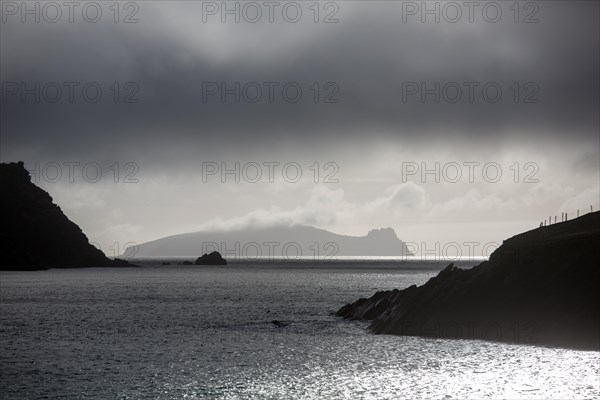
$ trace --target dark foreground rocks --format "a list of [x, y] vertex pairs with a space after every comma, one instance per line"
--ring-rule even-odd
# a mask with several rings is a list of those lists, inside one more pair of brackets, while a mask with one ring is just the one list
[[490, 259], [469, 270], [463, 270], [450, 265], [422, 286], [412, 286], [403, 290], [382, 291], [367, 299], [361, 299], [340, 309], [336, 314], [348, 319], [371, 321], [370, 329], [375, 333], [454, 339], [476, 339], [600, 350], [600, 212], [591, 213], [571, 221], [543, 227], [515, 236], [507, 240], [491, 255]]
[[107, 258], [101, 251], [89, 243], [88, 239], [78, 226], [67, 218], [48, 193], [32, 183], [30, 176], [23, 163], [0, 163], [0, 270], [35, 270], [53, 268], [96, 267], [120, 267], [133, 266], [126, 261]]
[[220, 253], [216, 251], [210, 252], [212, 253], [206, 254], [206, 253], [200, 257], [196, 259], [195, 264], [196, 265], [227, 265], [227, 261], [223, 258], [222, 257]]

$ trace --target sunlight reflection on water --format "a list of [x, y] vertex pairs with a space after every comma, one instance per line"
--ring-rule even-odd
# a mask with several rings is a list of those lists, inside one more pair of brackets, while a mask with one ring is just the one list
[[[147, 267], [123, 270], [60, 270], [1, 273], [0, 333], [1, 341], [0, 398], [17, 399], [48, 397], [137, 399], [210, 398], [244, 399], [335, 398], [393, 399], [404, 398], [599, 398], [600, 353], [475, 341], [370, 335], [365, 330], [365, 323], [342, 321], [331, 313], [348, 301], [373, 294], [375, 290], [398, 288], [423, 283], [437, 271], [404, 270], [274, 269]], [[272, 323], [276, 318], [286, 326], [279, 328]]]

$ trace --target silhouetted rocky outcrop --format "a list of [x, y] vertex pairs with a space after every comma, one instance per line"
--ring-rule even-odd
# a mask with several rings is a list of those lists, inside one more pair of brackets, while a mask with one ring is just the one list
[[422, 286], [412, 286], [403, 290], [382, 291], [367, 299], [361, 299], [340, 309], [336, 314], [349, 319], [372, 320], [370, 328], [374, 333], [447, 338], [478, 339], [594, 349], [600, 349], [600, 303], [598, 297], [600, 286], [600, 213], [595, 212], [570, 221], [536, 229], [510, 238], [491, 255], [490, 259], [469, 270], [458, 269], [452, 264]]
[[0, 163], [0, 269], [5, 270], [31, 270], [53, 268], [94, 267], [111, 267], [132, 266], [126, 260], [110, 260], [98, 249], [89, 243], [88, 239], [78, 226], [66, 217], [47, 192], [34, 185], [23, 163]]
[[227, 261], [226, 260], [222, 258], [221, 254], [218, 252], [214, 251], [212, 252], [206, 255], [206, 253], [202, 256], [197, 259], [196, 258], [195, 264], [198, 265], [227, 265]]

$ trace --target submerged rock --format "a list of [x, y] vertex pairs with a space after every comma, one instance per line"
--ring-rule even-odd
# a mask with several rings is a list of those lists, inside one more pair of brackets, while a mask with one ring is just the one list
[[371, 321], [370, 329], [375, 333], [454, 339], [475, 339], [571, 347], [600, 350], [600, 303], [597, 298], [600, 287], [600, 212], [595, 212], [571, 221], [543, 227], [509, 238], [488, 259], [472, 269], [462, 270], [451, 264], [423, 285], [399, 290], [378, 292], [369, 299], [360, 299], [339, 309], [337, 315], [350, 319]]
[[196, 258], [195, 264], [198, 265], [227, 265], [227, 260], [223, 259], [220, 253], [216, 251], [210, 252], [212, 253], [206, 254], [206, 253], [202, 256], [197, 259]]

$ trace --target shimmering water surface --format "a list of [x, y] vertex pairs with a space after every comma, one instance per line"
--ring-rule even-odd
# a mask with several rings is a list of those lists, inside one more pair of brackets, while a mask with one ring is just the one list
[[[331, 314], [343, 304], [383, 289], [402, 288], [427, 281], [443, 266], [382, 264], [370, 269], [357, 261], [332, 265], [304, 263], [280, 265], [276, 263], [214, 267], [159, 266], [157, 262], [143, 262], [143, 268], [56, 270], [32, 272], [2, 272], [0, 299], [0, 399], [68, 398], [130, 399], [259, 398], [275, 399], [306, 398], [392, 399], [405, 398], [600, 398], [600, 353], [464, 340], [443, 340], [372, 335], [365, 331], [364, 323], [343, 321]], [[280, 320], [282, 327], [275, 326], [271, 321]]]

